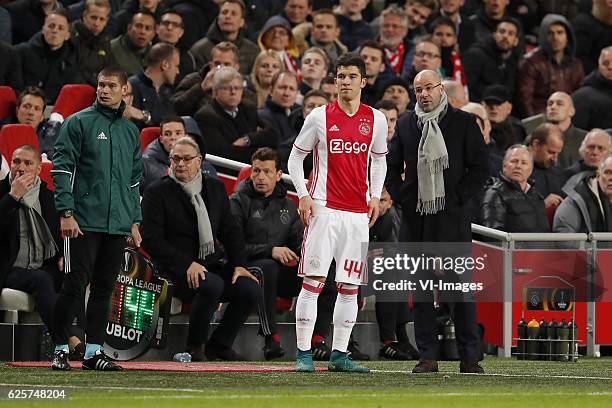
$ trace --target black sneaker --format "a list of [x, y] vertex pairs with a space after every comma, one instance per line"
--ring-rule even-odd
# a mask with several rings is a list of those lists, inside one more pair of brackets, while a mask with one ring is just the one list
[[74, 361], [81, 361], [84, 359], [85, 349], [86, 349], [85, 344], [82, 342], [76, 345], [69, 353], [69, 360]]
[[111, 371], [122, 371], [124, 368], [114, 363], [102, 350], [98, 350], [92, 357], [88, 358], [84, 358], [82, 365], [83, 370]]
[[359, 343], [355, 340], [351, 339], [349, 342], [347, 350], [348, 351], [348, 355], [352, 360], [359, 361], [369, 361], [371, 357], [367, 354], [360, 351], [358, 347], [359, 347]]
[[55, 350], [53, 358], [51, 368], [58, 371], [68, 371], [72, 369], [68, 361], [68, 353], [63, 350]]
[[269, 360], [282, 357], [286, 354], [284, 350], [281, 346], [280, 343], [266, 338], [266, 342], [264, 348], [263, 348], [265, 360]]
[[379, 357], [386, 358], [386, 359], [402, 361], [410, 360], [410, 358], [404, 351], [401, 346], [398, 342], [393, 342], [383, 345], [379, 351]]
[[329, 361], [329, 360], [331, 356], [331, 352], [330, 348], [326, 345], [324, 341], [321, 341], [317, 343], [312, 347], [312, 352], [313, 360], [320, 361]]
[[224, 347], [209, 343], [206, 347], [205, 353], [208, 360], [211, 361], [221, 360], [222, 361], [243, 361], [248, 360], [239, 354], [229, 347]]

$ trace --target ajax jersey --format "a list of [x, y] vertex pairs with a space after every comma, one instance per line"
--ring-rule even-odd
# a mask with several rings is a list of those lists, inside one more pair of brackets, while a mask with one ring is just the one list
[[309, 194], [317, 203], [331, 209], [360, 213], [368, 212], [369, 192], [368, 169], [370, 155], [385, 155], [387, 151], [387, 124], [383, 114], [367, 105], [361, 103], [357, 112], [351, 117], [341, 109], [337, 102], [317, 108], [309, 114], [300, 133], [294, 143], [294, 147], [305, 153], [313, 151], [313, 173]]

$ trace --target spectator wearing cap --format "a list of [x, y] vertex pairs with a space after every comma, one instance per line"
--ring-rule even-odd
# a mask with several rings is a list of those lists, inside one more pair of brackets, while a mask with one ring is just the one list
[[411, 101], [411, 97], [410, 93], [411, 91], [409, 83], [400, 77], [395, 77], [386, 82], [382, 90], [381, 100], [389, 100], [396, 104], [399, 117], [406, 112]]
[[576, 110], [576, 115], [573, 123], [577, 126], [587, 130], [595, 128], [607, 129], [612, 128], [612, 93], [612, 45], [601, 50], [597, 69], [591, 73], [586, 77], [582, 87], [572, 94]]
[[582, 141], [587, 133], [587, 131], [575, 127], [572, 123], [572, 119], [575, 114], [575, 110], [571, 96], [564, 92], [555, 92], [548, 98], [546, 112], [546, 120], [555, 125], [563, 132], [564, 145], [563, 149], [559, 155], [558, 161], [560, 166], [564, 168], [568, 167], [580, 159], [578, 150]]
[[485, 89], [491, 85], [503, 85], [513, 92], [515, 88], [515, 84], [520, 56], [518, 49], [520, 34], [520, 27], [519, 22], [506, 16], [497, 24], [497, 28], [484, 42], [476, 44], [466, 52], [462, 54], [462, 58], [470, 92], [470, 100], [477, 102], [481, 101]]
[[535, 182], [535, 188], [543, 195], [546, 208], [559, 206], [565, 194], [563, 191], [563, 186], [566, 180], [563, 170], [557, 166], [558, 157], [563, 148], [563, 137], [562, 133], [557, 126], [549, 123], [545, 123], [537, 127], [529, 136], [525, 141], [533, 157], [534, 163], [532, 178]]
[[581, 62], [575, 57], [576, 42], [573, 30], [565, 18], [559, 15], [549, 14], [542, 21], [539, 34], [539, 47], [528, 55], [519, 63], [519, 68], [516, 99], [519, 116], [523, 118], [534, 116], [545, 111], [547, 98], [555, 91], [563, 91], [569, 94], [578, 89], [584, 77], [584, 73]]
[[260, 32], [258, 39], [258, 45], [262, 51], [271, 50], [277, 54], [284, 64], [285, 70], [291, 71], [297, 74], [299, 71], [299, 51], [287, 20], [280, 16], [272, 16], [266, 23]]
[[259, 51], [259, 47], [253, 42], [246, 37], [246, 33], [244, 29], [245, 21], [246, 8], [242, 0], [225, 0], [221, 4], [218, 16], [211, 26], [206, 36], [198, 41], [191, 47], [191, 51], [196, 59], [198, 66], [202, 66], [211, 61], [212, 50], [214, 46], [222, 42], [227, 41], [231, 42], [236, 45], [238, 50], [239, 62], [239, 71], [244, 75], [250, 73], [255, 59]]
[[491, 85], [485, 89], [483, 96], [482, 104], [486, 109], [492, 127], [491, 132], [491, 136], [500, 152], [504, 152], [508, 147], [521, 142], [526, 138], [526, 132], [520, 120], [511, 116], [512, 106], [509, 89], [502, 85]]
[[363, 18], [362, 13], [368, 4], [367, 0], [340, 0], [338, 6], [333, 10], [337, 17], [337, 21], [340, 28], [340, 41], [347, 47], [349, 51], [353, 51], [363, 42], [374, 38], [374, 34], [369, 24]]

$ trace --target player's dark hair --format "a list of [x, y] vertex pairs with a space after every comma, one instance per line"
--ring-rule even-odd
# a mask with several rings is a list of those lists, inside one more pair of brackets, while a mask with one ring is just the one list
[[270, 160], [275, 162], [275, 169], [280, 171], [280, 162], [278, 154], [275, 150], [267, 147], [257, 149], [250, 159], [252, 164], [255, 160], [264, 161], [270, 161]]
[[366, 70], [365, 63], [358, 53], [350, 53], [350, 52], [342, 55], [336, 60], [335, 73], [337, 75], [339, 67], [347, 67], [354, 66], [358, 68], [360, 72], [362, 78], [366, 78]]

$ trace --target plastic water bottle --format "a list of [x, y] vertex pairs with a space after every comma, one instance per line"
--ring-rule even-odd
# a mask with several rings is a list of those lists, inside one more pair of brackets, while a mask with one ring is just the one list
[[176, 362], [191, 362], [192, 358], [190, 353], [186, 352], [181, 352], [183, 353], [176, 353], [173, 357], [173, 361]]

